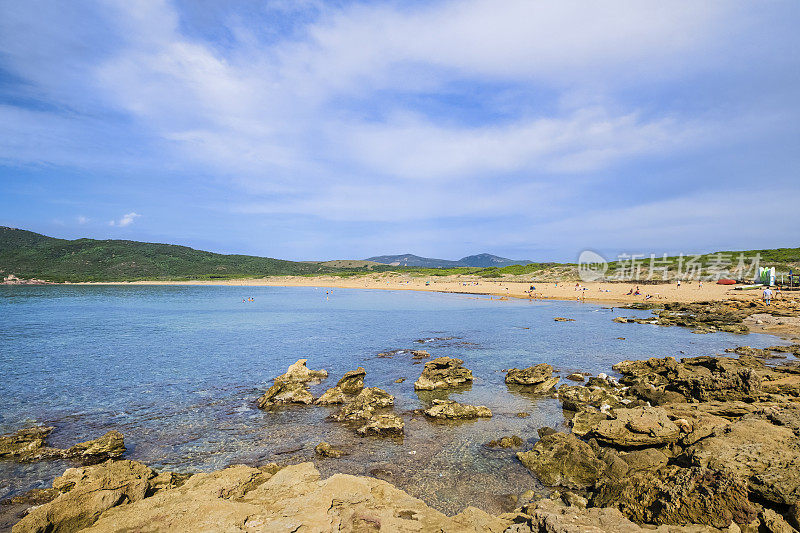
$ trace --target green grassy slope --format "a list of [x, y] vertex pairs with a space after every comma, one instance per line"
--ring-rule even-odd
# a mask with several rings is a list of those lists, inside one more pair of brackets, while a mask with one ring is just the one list
[[66, 240], [49, 237], [28, 231], [4, 227], [0, 227], [0, 277], [12, 274], [22, 278], [36, 278], [54, 281], [94, 281], [212, 279], [218, 279], [280, 275], [302, 275], [332, 272], [337, 270], [315, 263], [303, 263], [267, 258], [242, 255], [225, 255], [202, 251], [183, 246], [120, 240], [98, 240], [88, 239]]

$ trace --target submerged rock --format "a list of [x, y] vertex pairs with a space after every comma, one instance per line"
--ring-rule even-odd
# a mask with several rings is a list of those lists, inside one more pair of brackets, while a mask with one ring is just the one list
[[487, 406], [477, 406], [462, 404], [452, 400], [446, 400], [434, 399], [432, 407], [424, 411], [425, 415], [434, 418], [440, 419], [459, 420], [479, 418], [487, 418], [492, 417], [492, 412]]
[[504, 436], [499, 439], [488, 442], [487, 445], [489, 447], [512, 448], [516, 448], [521, 447], [524, 443], [523, 439], [516, 435], [511, 436]]
[[288, 404], [310, 404], [314, 401], [313, 397], [306, 387], [303, 382], [282, 382], [277, 382], [260, 397], [257, 403], [259, 408], [264, 409], [277, 405]]
[[530, 451], [517, 453], [518, 458], [524, 466], [536, 474], [543, 483], [550, 486], [562, 486], [575, 489], [583, 489], [591, 487], [599, 480], [606, 467], [589, 445], [571, 434], [559, 433], [553, 433], [542, 437]]
[[332, 446], [326, 442], [320, 442], [315, 448], [315, 453], [323, 457], [334, 458], [339, 458], [347, 454], [346, 452]]
[[472, 382], [473, 378], [470, 370], [462, 366], [463, 360], [457, 358], [443, 357], [439, 357], [426, 363], [420, 377], [415, 383], [415, 390], [429, 390], [453, 388], [465, 385]]
[[400, 417], [394, 414], [389, 413], [377, 415], [369, 420], [362, 426], [358, 428], [357, 433], [363, 436], [371, 435], [382, 436], [398, 436], [403, 434], [404, 427], [404, 423]]
[[430, 357], [430, 353], [428, 351], [422, 350], [413, 350], [411, 351], [412, 357], [412, 359], [418, 360], [422, 359], [426, 359]]
[[575, 321], [575, 319], [563, 317], [554, 317], [554, 321], [561, 322], [571, 322]]

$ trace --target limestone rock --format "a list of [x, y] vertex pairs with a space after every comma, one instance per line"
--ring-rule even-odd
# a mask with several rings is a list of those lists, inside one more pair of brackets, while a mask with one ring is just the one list
[[140, 501], [145, 498], [150, 488], [150, 481], [157, 475], [151, 469], [140, 463], [129, 461], [109, 461], [100, 465], [69, 469], [53, 482], [53, 487], [63, 493], [50, 502], [30, 510], [29, 514], [13, 527], [13, 533], [43, 532], [56, 533], [76, 531], [90, 526], [100, 517], [103, 512], [117, 505]]
[[585, 379], [584, 375], [579, 373], [572, 373], [567, 376], [567, 379], [578, 382], [583, 382]]
[[68, 458], [100, 458], [109, 459], [121, 456], [126, 450], [123, 436], [120, 432], [112, 430], [108, 432], [103, 436], [96, 439], [77, 444], [63, 451], [63, 457]]
[[17, 457], [29, 455], [41, 448], [44, 447], [45, 441], [54, 428], [52, 427], [34, 427], [22, 429], [12, 434], [8, 434], [0, 436], [0, 457]]
[[383, 436], [399, 436], [403, 434], [404, 424], [402, 418], [394, 414], [389, 413], [377, 415], [369, 420], [357, 430], [358, 434], [364, 436], [370, 435]]
[[355, 370], [346, 372], [336, 385], [339, 388], [346, 394], [354, 395], [359, 393], [364, 387], [364, 379], [366, 372], [363, 367], [359, 367]]
[[420, 377], [415, 383], [415, 390], [429, 390], [453, 388], [465, 385], [472, 382], [473, 378], [470, 370], [462, 366], [463, 360], [457, 358], [443, 357], [439, 357], [426, 363]]
[[576, 320], [574, 319], [563, 317], [554, 317], [554, 321], [561, 322], [572, 322]]
[[328, 373], [324, 370], [312, 370], [306, 367], [307, 359], [299, 359], [298, 361], [289, 366], [286, 373], [276, 378], [275, 379], [275, 383], [304, 383], [312, 381], [318, 381], [328, 377]]
[[611, 389], [607, 387], [594, 386], [563, 385], [557, 389], [556, 397], [562, 402], [563, 409], [574, 411], [579, 411], [583, 409], [587, 406], [592, 406], [597, 408], [610, 407], [614, 407], [622, 405], [622, 398]]
[[712, 470], [740, 476], [748, 480], [750, 490], [764, 500], [781, 505], [790, 506], [800, 502], [800, 444], [795, 434], [790, 428], [777, 426], [768, 421], [759, 419], [742, 419], [716, 431], [710, 436], [697, 442], [686, 450], [686, 455], [692, 464], [708, 468]]
[[430, 357], [430, 353], [428, 351], [422, 350], [413, 350], [411, 351], [412, 357], [412, 359], [418, 360], [422, 359], [426, 359]]
[[756, 518], [757, 510], [748, 500], [747, 484], [738, 477], [701, 468], [680, 468], [676, 466], [668, 466], [656, 471], [650, 470], [630, 473], [623, 477], [603, 483], [591, 504], [602, 507], [616, 507], [631, 520], [641, 523], [668, 524], [702, 524], [719, 528], [728, 527], [731, 523], [748, 524]]
[[340, 410], [334, 417], [337, 421], [361, 421], [368, 420], [374, 417], [378, 409], [390, 407], [394, 404], [394, 397], [382, 389], [374, 387], [363, 388], [363, 390], [349, 402], [345, 403]]
[[510, 525], [509, 521], [496, 518], [476, 509], [469, 508], [454, 517], [448, 517], [382, 480], [338, 474], [323, 480], [312, 463], [304, 463], [286, 467], [273, 474], [241, 465], [208, 474], [195, 474], [182, 487], [164, 491], [127, 505], [120, 505], [105, 511], [86, 533], [137, 531], [181, 532], [186, 531], [239, 531], [266, 532], [289, 531], [338, 531], [361, 532], [377, 530], [403, 533], [425, 531], [501, 533]]
[[275, 381], [277, 382], [260, 397], [257, 404], [259, 408], [264, 409], [277, 405], [286, 404], [310, 404], [314, 401], [313, 397], [304, 384], [304, 382], [298, 381]]
[[513, 368], [508, 370], [505, 379], [506, 383], [522, 385], [536, 385], [548, 381], [552, 376], [553, 369], [551, 365], [544, 363], [522, 369]]
[[480, 418], [488, 418], [492, 416], [491, 410], [485, 406], [477, 406], [462, 404], [452, 400], [445, 400], [433, 399], [433, 406], [424, 411], [425, 415], [433, 418], [442, 419], [458, 420]]
[[535, 473], [544, 484], [551, 486], [562, 486], [575, 489], [583, 489], [591, 487], [600, 479], [606, 465], [598, 458], [590, 446], [571, 434], [555, 433], [542, 437], [529, 452], [517, 452], [517, 456], [524, 466]]
[[629, 409], [614, 409], [613, 414], [613, 419], [600, 421], [588, 432], [588, 436], [594, 437], [601, 442], [620, 447], [635, 447], [664, 445], [676, 442], [680, 435], [680, 430], [676, 424], [670, 420], [663, 408], [653, 407], [637, 407]]
[[487, 445], [489, 447], [512, 448], [516, 448], [521, 447], [524, 443], [523, 439], [516, 435], [511, 436], [504, 436], [499, 439], [490, 441]]
[[346, 402], [347, 398], [343, 390], [340, 387], [336, 386], [329, 389], [313, 402], [318, 405], [325, 405], [342, 404]]
[[323, 457], [335, 458], [339, 458], [347, 454], [346, 452], [332, 446], [326, 442], [320, 442], [315, 448], [315, 453]]

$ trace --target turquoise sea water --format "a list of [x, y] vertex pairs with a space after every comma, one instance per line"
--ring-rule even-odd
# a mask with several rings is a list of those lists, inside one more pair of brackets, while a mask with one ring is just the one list
[[[611, 365], [624, 359], [715, 354], [742, 344], [760, 347], [781, 343], [774, 337], [762, 335], [694, 334], [683, 328], [613, 323], [613, 316], [648, 316], [640, 311], [613, 312], [598, 305], [573, 302], [501, 301], [474, 296], [403, 291], [380, 291], [304, 288], [204, 286], [0, 286], [0, 434], [36, 424], [55, 425], [49, 444], [62, 448], [116, 429], [124, 433], [129, 457], [156, 467], [181, 471], [206, 471], [236, 463], [293, 462], [315, 459], [313, 448], [322, 439], [351, 452], [343, 459], [316, 461], [324, 475], [341, 472], [385, 478], [443, 511], [453, 513], [470, 504], [495, 512], [512, 505], [506, 495], [541, 488], [536, 479], [515, 460], [513, 451], [486, 449], [484, 442], [514, 433], [535, 442], [537, 427], [564, 425], [560, 404], [552, 399], [507, 390], [502, 369], [548, 362], [565, 376], [571, 371], [611, 372]], [[327, 419], [336, 407], [299, 406], [267, 412], [256, 409], [255, 400], [289, 364], [306, 357], [310, 368], [329, 370], [329, 379], [311, 388], [316, 397], [348, 371], [362, 365], [367, 370], [366, 385], [381, 387], [396, 396], [395, 410], [407, 423], [403, 440], [356, 437], [352, 429]], [[423, 369], [405, 352], [386, 359], [376, 354], [395, 349], [427, 349], [433, 356], [459, 356], [476, 376], [472, 387], [448, 395], [461, 402], [490, 406], [494, 418], [453, 425], [433, 424], [413, 410], [427, 407], [432, 395], [414, 393], [413, 383]], [[0, 498], [51, 483], [70, 463], [58, 461], [24, 465], [0, 460]], [[576, 322], [553, 322], [555, 316], [573, 317]], [[523, 410], [532, 416], [517, 418]]]

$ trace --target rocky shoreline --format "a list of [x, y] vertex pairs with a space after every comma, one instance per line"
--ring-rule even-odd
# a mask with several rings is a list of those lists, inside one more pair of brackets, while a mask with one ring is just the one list
[[[800, 344], [757, 349], [744, 346], [731, 351], [732, 357], [655, 358], [614, 364], [619, 379], [603, 374], [590, 377], [584, 383], [560, 385], [549, 364], [505, 370], [506, 387], [558, 398], [569, 421], [570, 433], [541, 427], [538, 436], [503, 436], [485, 445], [516, 451], [516, 459], [548, 487], [550, 497], [537, 500], [529, 487], [521, 487], [516, 510], [495, 516], [471, 507], [450, 518], [383, 480], [337, 473], [324, 480], [313, 463], [251, 466], [235, 465], [215, 472], [189, 475], [155, 471], [140, 463], [119, 458], [125, 450], [121, 435], [115, 433], [62, 450], [47, 447], [44, 440], [53, 428], [33, 428], [0, 438], [0, 457], [24, 461], [60, 458], [79, 460], [85, 465], [69, 469], [48, 488], [3, 502], [20, 518], [12, 531], [199, 531], [505, 531], [513, 533], [607, 531], [642, 532], [793, 532], [800, 528]], [[325, 370], [310, 370], [303, 359], [288, 368], [256, 403], [267, 411], [291, 404], [339, 406], [329, 419], [352, 427], [356, 435], [403, 439], [404, 415], [393, 412], [394, 397], [378, 387], [365, 386], [367, 371], [361, 367], [344, 374], [337, 384], [315, 399], [307, 385], [328, 378]], [[455, 391], [474, 380], [461, 358], [441, 357], [427, 361], [414, 385], [415, 390]], [[488, 408], [437, 398], [419, 413], [433, 423], [477, 423], [493, 414]], [[749, 308], [721, 320], [698, 308], [668, 311], [670, 325], [698, 328], [702, 324], [739, 324], [753, 314]], [[335, 460], [348, 452], [321, 441], [314, 451], [319, 460]]]

